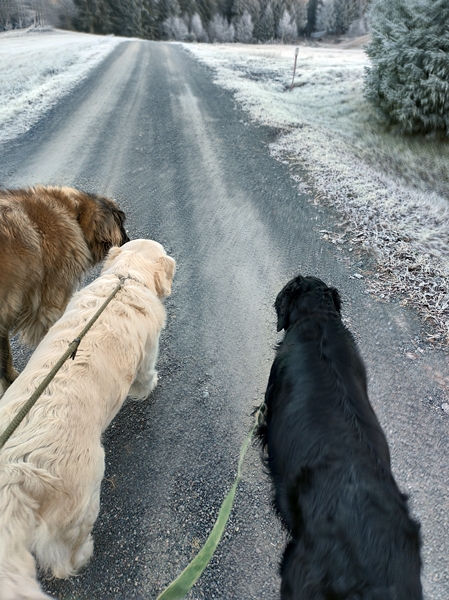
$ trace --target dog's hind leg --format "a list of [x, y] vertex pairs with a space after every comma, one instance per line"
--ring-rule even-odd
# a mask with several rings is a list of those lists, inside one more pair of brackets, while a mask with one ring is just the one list
[[0, 397], [17, 377], [18, 373], [13, 367], [11, 350], [8, 330], [0, 332]]
[[85, 566], [93, 554], [94, 544], [91, 532], [99, 513], [100, 505], [100, 486], [92, 494], [87, 509], [83, 515], [79, 525], [77, 540], [72, 547], [72, 553], [71, 557], [72, 567], [75, 572]]
[[34, 549], [39, 565], [52, 572], [55, 577], [65, 579], [77, 573], [88, 562], [92, 555], [94, 546], [91, 531], [99, 513], [100, 503], [100, 491], [101, 479], [100, 477], [94, 488], [90, 490], [90, 497], [80, 496], [73, 502], [73, 497], [61, 496], [55, 500], [55, 510], [45, 515], [46, 522], [42, 524], [36, 536], [37, 542]]
[[34, 559], [30, 551], [35, 528], [36, 518], [35, 514], [36, 502], [24, 492], [20, 483], [11, 483], [0, 487], [0, 600], [47, 600], [51, 597], [42, 592], [36, 578], [36, 568]]

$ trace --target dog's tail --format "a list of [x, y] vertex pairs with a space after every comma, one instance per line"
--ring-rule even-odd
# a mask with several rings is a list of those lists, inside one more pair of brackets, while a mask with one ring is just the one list
[[44, 471], [30, 465], [18, 464], [3, 464], [0, 485], [0, 600], [47, 600], [51, 597], [42, 592], [36, 578], [36, 565], [31, 551], [35, 543], [36, 531], [39, 527], [39, 518], [38, 514], [39, 500], [48, 484], [53, 487], [56, 479]]

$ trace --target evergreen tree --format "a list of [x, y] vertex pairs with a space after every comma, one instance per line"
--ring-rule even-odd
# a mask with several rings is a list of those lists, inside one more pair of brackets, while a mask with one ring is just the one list
[[113, 12], [109, 3], [107, 0], [96, 0], [96, 9], [92, 19], [93, 25], [93, 32], [100, 34], [118, 33], [118, 30], [114, 27]]
[[235, 15], [234, 6], [234, 0], [216, 0], [216, 6], [218, 14], [225, 18], [230, 23], [232, 19]]
[[266, 42], [275, 38], [276, 28], [273, 10], [271, 0], [269, 1], [259, 18], [254, 27], [253, 34], [255, 38], [260, 41]]
[[143, 0], [142, 7], [142, 27], [143, 37], [147, 39], [157, 39], [158, 33], [157, 8], [157, 4], [156, 0]]
[[[209, 31], [215, 39], [225, 40], [235, 39], [248, 43], [256, 39], [263, 41], [274, 40], [278, 35], [281, 39], [294, 38], [299, 27], [303, 32], [307, 22], [311, 24], [320, 0], [39, 0], [40, 2], [57, 3], [76, 3], [77, 15], [72, 18], [72, 25], [79, 31], [104, 34], [113, 33], [117, 35], [139, 37], [150, 39], [167, 39], [167, 36], [188, 40], [209, 41]], [[20, 0], [0, 0], [11, 5]], [[189, 31], [186, 38], [184, 24]], [[182, 19], [183, 25], [173, 19]]]
[[296, 23], [298, 32], [304, 34], [306, 30], [307, 22], [307, 14], [308, 0], [293, 0], [290, 5], [290, 11], [293, 16], [293, 18]]
[[311, 33], [315, 31], [317, 18], [317, 12], [319, 7], [321, 3], [321, 0], [309, 0], [307, 7], [307, 24], [305, 28], [305, 32], [308, 37]]
[[372, 67], [366, 69], [365, 82], [365, 95], [381, 112], [386, 118], [388, 123], [403, 133], [419, 133], [442, 132], [449, 136], [449, 0], [377, 0], [370, 13], [372, 39], [366, 51], [372, 62]]
[[208, 36], [204, 28], [200, 17], [198, 13], [196, 13], [191, 17], [190, 28], [191, 33], [195, 39], [199, 42], [208, 42]]
[[108, 14], [112, 27], [112, 31], [115, 35], [131, 37], [138, 37], [142, 35], [142, 8], [143, 10], [142, 0], [100, 0], [106, 4], [109, 10]]
[[20, 18], [20, 6], [17, 0], [2, 0], [0, 3], [0, 30], [6, 30], [15, 28], [19, 26]]
[[250, 14], [253, 24], [259, 18], [261, 11], [261, 4], [260, 0], [234, 0], [233, 7], [234, 19], [242, 16], [246, 13]]
[[235, 33], [233, 23], [229, 24], [226, 18], [216, 13], [209, 25], [209, 38], [211, 42], [228, 43], [234, 41]]
[[56, 13], [56, 18], [53, 24], [58, 27], [64, 29], [73, 29], [73, 19], [76, 17], [77, 13], [73, 0], [58, 0], [57, 3], [53, 3]]
[[157, 15], [158, 27], [158, 39], [166, 39], [165, 28], [164, 30], [163, 23], [165, 22], [171, 17], [179, 17], [181, 12], [178, 0], [158, 0], [158, 11]]
[[188, 28], [182, 18], [178, 17], [170, 16], [164, 21], [162, 25], [165, 37], [170, 40], [174, 40], [183, 41], [187, 39], [188, 35]]
[[277, 30], [278, 36], [282, 42], [289, 42], [297, 36], [297, 29], [296, 24], [292, 18], [288, 10], [285, 9], [282, 17], [279, 22]]
[[246, 0], [234, 0], [233, 6], [234, 14], [234, 18], [237, 17], [243, 16], [244, 12], [249, 12], [248, 7], [249, 2]]
[[197, 0], [198, 13], [204, 26], [207, 27], [208, 23], [210, 22], [217, 11], [216, 4], [216, 0]]
[[196, 5], [196, 0], [179, 0], [180, 12], [184, 15], [188, 15], [190, 21], [194, 14], [198, 12], [197, 3]]
[[284, 14], [285, 10], [289, 11], [290, 0], [271, 0], [271, 4], [273, 12], [274, 26], [274, 37], [277, 37], [278, 33], [279, 24]]
[[236, 41], [247, 44], [251, 42], [253, 38], [253, 30], [254, 28], [251, 16], [249, 12], [245, 11], [242, 15], [235, 20], [235, 37]]
[[74, 0], [74, 3], [77, 10], [77, 13], [73, 20], [73, 24], [76, 30], [81, 32], [94, 33], [95, 31], [95, 14], [98, 9], [97, 0]]
[[364, 15], [367, 8], [368, 0], [325, 0], [319, 10], [317, 18], [319, 22], [319, 27], [324, 29], [331, 33], [340, 34], [346, 33], [353, 22]]

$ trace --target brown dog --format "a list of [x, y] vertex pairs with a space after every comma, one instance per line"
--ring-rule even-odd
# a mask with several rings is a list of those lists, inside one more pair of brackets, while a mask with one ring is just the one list
[[25, 343], [35, 345], [40, 341], [50, 327], [62, 314], [81, 277], [94, 265], [103, 260], [111, 246], [122, 245], [129, 240], [124, 227], [125, 215], [113, 200], [67, 187], [37, 186], [28, 189], [0, 190], [0, 396], [18, 375], [13, 366], [9, 338], [9, 331], [20, 332]]

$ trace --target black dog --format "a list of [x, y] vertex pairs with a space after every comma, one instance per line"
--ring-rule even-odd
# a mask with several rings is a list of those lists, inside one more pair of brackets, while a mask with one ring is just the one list
[[409, 517], [405, 495], [400, 492], [391, 474], [389, 449], [384, 434], [368, 399], [365, 367], [352, 336], [340, 319], [341, 302], [338, 291], [314, 277], [298, 276], [287, 284], [278, 295], [275, 302], [278, 319], [278, 332], [285, 328], [286, 334], [277, 349], [265, 396], [266, 417], [258, 432], [265, 450], [265, 460], [272, 478], [275, 494], [274, 505], [291, 537], [285, 550], [281, 566], [281, 599], [288, 600], [422, 600], [419, 525]]

